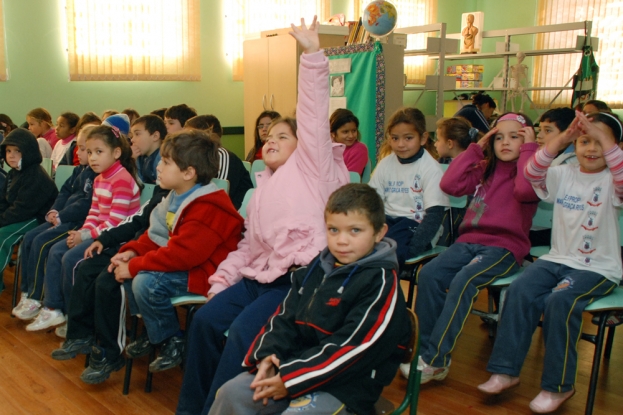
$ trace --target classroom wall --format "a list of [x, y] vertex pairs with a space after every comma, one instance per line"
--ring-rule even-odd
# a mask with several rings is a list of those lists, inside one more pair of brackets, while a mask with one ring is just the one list
[[198, 82], [142, 81], [69, 82], [65, 48], [66, 38], [64, 24], [64, 0], [4, 0], [4, 15], [6, 38], [7, 62], [10, 78], [8, 82], [0, 82], [0, 113], [6, 113], [18, 124], [24, 121], [26, 113], [31, 109], [40, 106], [49, 110], [55, 119], [62, 112], [68, 110], [81, 114], [87, 111], [93, 111], [99, 114], [110, 108], [121, 110], [127, 107], [134, 107], [141, 115], [158, 108], [185, 103], [195, 108], [200, 114], [211, 113], [219, 118], [223, 126], [243, 126], [243, 83], [232, 81], [230, 66], [226, 59], [222, 43], [224, 22], [222, 6], [224, 1], [209, 0], [210, 7], [205, 7], [206, 1], [201, 1], [201, 60], [202, 80]]

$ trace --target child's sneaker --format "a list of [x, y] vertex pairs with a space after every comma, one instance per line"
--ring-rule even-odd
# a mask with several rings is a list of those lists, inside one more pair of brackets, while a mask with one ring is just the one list
[[93, 345], [91, 351], [89, 362], [89, 366], [83, 371], [80, 378], [84, 382], [88, 384], [98, 384], [104, 382], [109, 377], [112, 372], [120, 370], [125, 364], [125, 359], [120, 354], [112, 357], [106, 355], [106, 351], [99, 346]]
[[31, 299], [26, 299], [21, 309], [17, 312], [15, 314], [16, 317], [22, 320], [28, 321], [38, 316], [41, 310], [41, 302], [37, 300]]
[[[67, 323], [57, 327], [55, 330], [55, 335], [56, 335], [61, 338], [65, 339], [67, 334]], [[67, 318], [67, 316], [64, 317]]]
[[26, 331], [36, 331], [46, 329], [63, 323], [66, 321], [65, 317], [61, 311], [56, 309], [53, 310], [46, 307], [44, 307], [34, 321], [26, 327]]
[[24, 306], [28, 299], [28, 294], [22, 291], [19, 303], [13, 308], [12, 313], [15, 316], [21, 309]]
[[418, 359], [418, 370], [422, 371], [421, 379], [420, 383], [424, 384], [432, 380], [436, 380], [440, 381], [445, 379], [449, 372], [449, 367], [450, 363], [445, 367], [434, 367], [429, 365], [424, 362], [420, 356]]

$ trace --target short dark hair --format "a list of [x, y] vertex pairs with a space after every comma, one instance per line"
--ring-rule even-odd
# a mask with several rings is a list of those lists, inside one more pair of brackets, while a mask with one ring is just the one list
[[175, 119], [179, 121], [181, 126], [183, 127], [188, 119], [196, 116], [197, 112], [192, 108], [185, 104], [179, 104], [181, 105], [176, 105], [168, 108], [163, 116], [166, 118]]
[[325, 219], [327, 214], [332, 214], [336, 213], [347, 214], [350, 212], [357, 212], [366, 216], [376, 233], [380, 231], [385, 223], [385, 214], [383, 200], [373, 188], [366, 184], [355, 183], [351, 183], [341, 187], [332, 193], [327, 203], [325, 210]]
[[589, 116], [592, 122], [600, 122], [606, 125], [611, 130], [615, 140], [617, 144], [621, 142], [621, 138], [623, 135], [623, 126], [617, 114], [607, 112], [603, 111], [605, 112], [594, 113]]
[[220, 122], [216, 116], [209, 114], [205, 115], [199, 115], [188, 119], [184, 125], [184, 127], [199, 129], [204, 131], [209, 130], [213, 133], [217, 134], [219, 138], [222, 137], [223, 131]]
[[340, 128], [344, 125], [351, 122], [355, 123], [358, 130], [359, 126], [359, 121], [352, 111], [342, 108], [338, 108], [331, 114], [330, 119], [330, 132], [335, 133]]
[[130, 120], [135, 119], [140, 117], [140, 115], [135, 109], [131, 108], [126, 108], [120, 113], [127, 115]]
[[150, 114], [156, 115], [163, 119], [167, 110], [167, 108], [165, 107], [163, 108], [157, 109], [150, 112]]
[[539, 122], [549, 122], [555, 124], [556, 126], [561, 132], [566, 130], [574, 119], [575, 117], [575, 112], [572, 108], [565, 107], [559, 108], [551, 109], [545, 112], [540, 118]]
[[589, 100], [583, 104], [583, 108], [587, 105], [592, 105], [596, 107], [599, 112], [612, 112], [609, 106], [604, 101], [598, 100]]
[[59, 115], [63, 118], [68, 122], [70, 128], [75, 128], [79, 122], [80, 121], [80, 117], [76, 114], [72, 112], [65, 112]]
[[488, 104], [490, 108], [491, 108], [495, 109], [497, 106], [494, 100], [487, 94], [485, 94], [481, 92], [480, 92], [473, 96], [472, 100], [472, 104], [480, 108], [481, 105]]
[[84, 126], [88, 124], [101, 125], [102, 121], [100, 117], [96, 114], [93, 112], [86, 112], [80, 119], [76, 127], [76, 131], [79, 132]]
[[149, 134], [153, 134], [157, 131], [160, 135], [160, 140], [164, 140], [167, 134], [166, 126], [163, 120], [158, 115], [149, 114], [138, 118], [132, 123], [132, 127], [138, 124], [144, 124], [145, 128], [149, 133]]
[[162, 145], [160, 150], [161, 156], [172, 159], [182, 171], [192, 166], [195, 169], [197, 177], [197, 183], [204, 185], [209, 184], [212, 179], [217, 176], [219, 165], [218, 146], [204, 131], [192, 129], [187, 129], [167, 136]]

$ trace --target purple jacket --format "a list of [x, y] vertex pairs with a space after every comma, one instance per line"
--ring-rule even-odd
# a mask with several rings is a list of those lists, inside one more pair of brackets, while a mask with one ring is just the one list
[[217, 293], [238, 282], [244, 277], [256, 280], [261, 283], [269, 283], [286, 273], [292, 265], [306, 265], [327, 245], [324, 217], [324, 208], [331, 193], [343, 185], [349, 183], [349, 175], [343, 160], [344, 145], [332, 143], [329, 128], [329, 73], [328, 60], [321, 51], [313, 54], [302, 54], [300, 61], [297, 110], [298, 130], [297, 135], [298, 139], [297, 148], [286, 162], [274, 173], [269, 169], [256, 173], [257, 187], [247, 207], [246, 232], [236, 251], [231, 252], [209, 279], [211, 286], [210, 293]]

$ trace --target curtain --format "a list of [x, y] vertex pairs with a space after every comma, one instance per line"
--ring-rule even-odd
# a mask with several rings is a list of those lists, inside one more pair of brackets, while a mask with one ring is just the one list
[[5, 59], [5, 45], [4, 30], [3, 5], [2, 1], [0, 0], [0, 81], [7, 81], [7, 73]]
[[70, 81], [116, 80], [158, 80], [197, 81], [201, 80], [200, 61], [200, 25], [199, 0], [67, 0], [66, 13], [67, 13], [68, 53]]
[[[604, 101], [612, 108], [623, 108], [623, 41], [623, 3], [619, 0], [538, 0], [538, 25], [544, 25], [575, 22], [588, 20], [593, 22], [591, 35], [599, 38], [599, 50], [594, 54], [600, 69], [597, 90], [597, 99]], [[533, 79], [534, 87], [563, 86], [580, 67], [581, 54], [570, 54], [536, 57]], [[568, 48], [575, 47], [577, 35], [584, 35], [583, 31], [538, 34], [536, 38], [536, 49]], [[533, 91], [533, 99], [536, 104], [542, 106], [548, 105], [559, 91]], [[572, 91], [566, 90], [554, 101], [554, 105], [570, 105]]]
[[320, 21], [326, 20], [330, 13], [330, 0], [228, 0], [224, 3], [226, 19], [225, 31], [226, 53], [232, 64], [233, 80], [238, 81], [243, 80], [243, 74], [242, 53], [245, 36], [273, 29], [290, 27], [291, 23], [299, 24], [302, 16], [309, 23], [315, 14]]
[[[436, 22], [437, 18], [437, 0], [391, 0], [391, 3], [396, 7], [398, 14], [397, 28], [430, 24]], [[432, 74], [436, 66], [436, 62], [427, 58], [426, 56], [406, 56], [404, 60], [405, 73], [407, 77], [407, 82], [411, 84], [424, 84], [427, 74]], [[416, 34], [412, 35], [408, 35], [406, 49], [426, 49], [426, 40], [429, 34]], [[364, 8], [371, 0], [355, 0], [355, 16], [362, 16]]]

